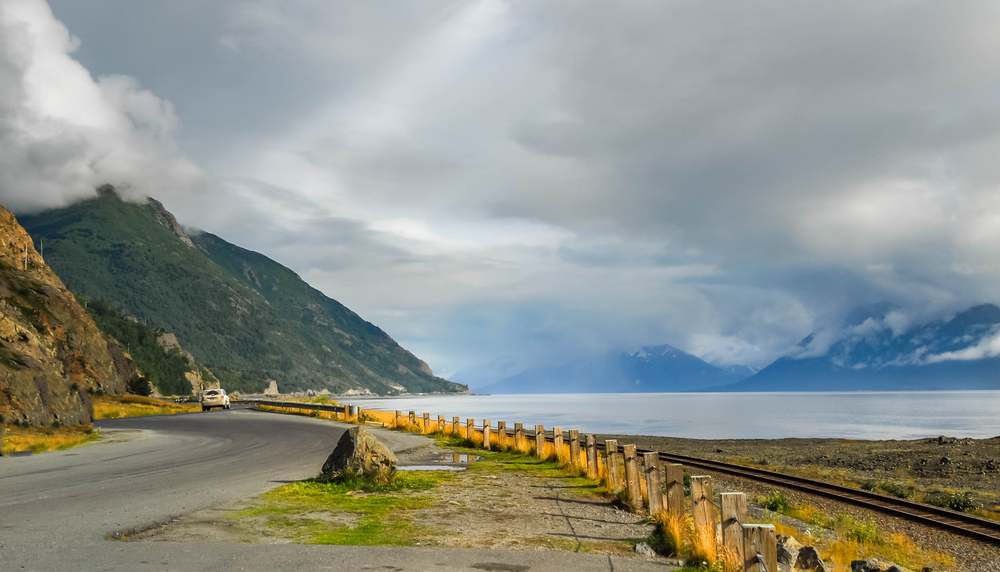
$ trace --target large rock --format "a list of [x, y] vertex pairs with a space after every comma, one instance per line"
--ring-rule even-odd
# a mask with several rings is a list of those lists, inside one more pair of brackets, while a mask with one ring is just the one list
[[826, 572], [826, 567], [815, 547], [806, 546], [799, 549], [794, 569], [799, 570], [813, 572]]
[[397, 461], [393, 452], [368, 431], [360, 427], [353, 427], [344, 433], [334, 450], [323, 465], [321, 477], [326, 480], [338, 477], [354, 475], [373, 482], [384, 483], [390, 481], [396, 469]]
[[892, 563], [873, 558], [862, 560], [856, 560], [851, 562], [851, 572], [909, 572], [909, 570], [900, 566], [896, 565]]
[[803, 546], [793, 537], [785, 535], [778, 535], [777, 540], [777, 557], [779, 572], [786, 572], [791, 571], [798, 557], [799, 551]]

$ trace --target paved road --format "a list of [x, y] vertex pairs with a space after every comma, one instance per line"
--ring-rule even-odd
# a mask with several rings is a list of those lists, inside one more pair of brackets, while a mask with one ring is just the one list
[[[631, 561], [562, 553], [443, 549], [148, 542], [123, 543], [104, 540], [110, 533], [145, 527], [179, 515], [265, 492], [281, 484], [314, 476], [347, 426], [304, 417], [235, 410], [101, 421], [94, 424], [112, 436], [128, 436], [127, 440], [39, 455], [0, 458], [0, 571], [15, 570], [208, 570], [366, 570], [529, 570], [611, 570], [659, 569], [663, 567]], [[380, 439], [396, 452], [428, 443], [425, 437], [377, 429]]]

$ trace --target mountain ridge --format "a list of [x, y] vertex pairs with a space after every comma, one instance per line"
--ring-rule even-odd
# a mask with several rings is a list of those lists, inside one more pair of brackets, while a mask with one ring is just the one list
[[465, 391], [465, 387], [433, 376], [426, 364], [398, 345], [388, 334], [306, 283], [295, 272], [263, 255], [234, 245], [211, 233], [188, 234], [158, 200], [142, 204], [123, 201], [111, 187], [103, 187], [96, 198], [21, 219], [35, 240], [45, 240], [47, 259], [69, 287], [80, 294], [112, 303], [128, 314], [145, 319], [176, 335], [182, 346], [219, 378], [227, 389], [262, 390], [274, 378], [282, 391], [326, 388], [334, 392], [365, 388], [380, 394]]

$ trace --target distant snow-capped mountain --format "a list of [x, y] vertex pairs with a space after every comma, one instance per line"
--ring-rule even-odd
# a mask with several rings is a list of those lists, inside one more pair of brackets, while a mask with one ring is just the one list
[[1000, 308], [990, 303], [968, 309], [948, 320], [937, 321], [909, 329], [905, 316], [884, 306], [868, 313], [854, 312], [847, 327], [840, 331], [819, 330], [802, 340], [795, 350], [752, 376], [726, 388], [735, 391], [825, 391], [860, 390], [1000, 389]]
[[695, 391], [732, 383], [746, 377], [738, 373], [728, 372], [669, 345], [642, 347], [629, 351], [573, 360], [560, 367], [543, 367], [529, 369], [482, 389], [481, 392], [502, 394], [537, 393], [614, 393], [637, 392], [672, 392]]

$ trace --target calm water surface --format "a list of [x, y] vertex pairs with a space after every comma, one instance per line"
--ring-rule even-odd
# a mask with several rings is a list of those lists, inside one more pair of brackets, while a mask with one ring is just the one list
[[863, 439], [909, 439], [942, 435], [961, 437], [987, 438], [1000, 435], [1000, 391], [943, 391], [937, 392], [767, 393], [595, 394], [462, 396], [436, 396], [384, 399], [355, 399], [348, 402], [372, 409], [426, 412], [447, 417], [475, 418], [478, 425], [485, 418], [506, 421], [511, 428], [514, 422], [523, 422], [527, 428], [539, 424], [596, 433], [638, 434], [712, 439], [731, 438], [829, 437]]

